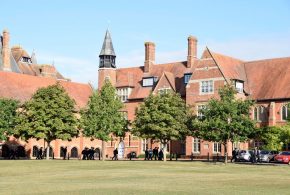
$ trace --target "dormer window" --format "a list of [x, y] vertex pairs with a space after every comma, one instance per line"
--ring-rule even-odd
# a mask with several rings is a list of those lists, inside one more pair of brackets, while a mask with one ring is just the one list
[[21, 61], [27, 63], [32, 63], [31, 59], [27, 57], [23, 57], [22, 56]]
[[149, 87], [153, 86], [156, 80], [156, 77], [146, 77], [144, 78], [143, 78], [142, 82], [142, 86], [145, 87]]
[[238, 93], [243, 93], [244, 86], [244, 82], [236, 80], [235, 83], [235, 89], [236, 89]]
[[186, 85], [189, 81], [192, 75], [192, 73], [187, 73], [185, 74], [184, 75], [184, 82]]

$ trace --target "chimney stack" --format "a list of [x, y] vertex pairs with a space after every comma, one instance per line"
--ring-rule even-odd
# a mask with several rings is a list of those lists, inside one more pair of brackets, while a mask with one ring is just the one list
[[150, 73], [150, 68], [155, 62], [155, 44], [152, 42], [145, 42], [145, 57], [144, 68], [144, 72], [148, 73], [149, 71]]
[[197, 58], [197, 38], [193, 36], [189, 36], [188, 39], [188, 49], [187, 64], [187, 68], [189, 68], [193, 67], [194, 63], [194, 62]]
[[9, 39], [10, 39], [9, 31], [5, 29], [4, 31], [3, 29], [3, 54], [2, 52], [3, 58], [3, 70], [6, 71], [13, 71], [11, 70], [10, 57]]

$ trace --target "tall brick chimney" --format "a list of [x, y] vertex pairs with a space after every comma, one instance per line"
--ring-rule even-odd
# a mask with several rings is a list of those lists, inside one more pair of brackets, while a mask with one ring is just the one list
[[194, 62], [197, 58], [197, 38], [193, 36], [189, 36], [188, 39], [188, 50], [187, 63], [187, 67], [189, 68], [193, 67], [194, 63]]
[[2, 54], [3, 60], [3, 70], [6, 71], [13, 71], [11, 70], [10, 57], [9, 39], [10, 39], [9, 31], [5, 29], [4, 31], [3, 29], [3, 50]]
[[144, 68], [144, 72], [150, 72], [150, 68], [155, 62], [155, 44], [152, 42], [145, 42], [145, 57]]

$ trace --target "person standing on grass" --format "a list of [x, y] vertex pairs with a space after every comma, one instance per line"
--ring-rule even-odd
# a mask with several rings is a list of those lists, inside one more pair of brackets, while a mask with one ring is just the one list
[[90, 160], [94, 160], [94, 156], [95, 150], [94, 152], [94, 147], [90, 147], [92, 148], [89, 150], [89, 158]]
[[149, 156], [148, 158], [149, 154], [148, 149], [146, 147], [145, 154], [145, 159], [143, 160], [149, 160]]
[[258, 150], [256, 146], [253, 152], [253, 156], [252, 161], [253, 163], [257, 163], [257, 158]]
[[63, 150], [63, 160], [67, 159], [66, 158], [67, 152], [67, 147], [64, 147]]
[[233, 159], [235, 163], [237, 160], [237, 148], [235, 148], [232, 152], [232, 157], [231, 162], [233, 162]]
[[152, 160], [153, 156], [153, 152], [151, 147], [148, 152], [149, 157], [148, 160]]
[[163, 153], [162, 149], [161, 149], [158, 154], [158, 160], [163, 160]]
[[42, 159], [43, 151], [42, 152], [42, 147], [40, 147], [40, 149], [38, 151], [36, 159]]
[[113, 156], [112, 160], [118, 160], [118, 152], [117, 147], [113, 152], [114, 156]]
[[157, 160], [158, 156], [158, 148], [156, 146], [153, 150], [153, 154], [154, 160]]
[[88, 150], [86, 149], [88, 149], [86, 146], [85, 148], [82, 152], [83, 158], [82, 156], [82, 160], [88, 160]]

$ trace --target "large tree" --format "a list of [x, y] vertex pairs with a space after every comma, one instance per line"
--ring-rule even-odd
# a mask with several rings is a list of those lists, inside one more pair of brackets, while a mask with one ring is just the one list
[[164, 161], [166, 161], [166, 157], [167, 145], [171, 140], [179, 140], [183, 139], [188, 133], [188, 123], [190, 112], [184, 101], [180, 96], [180, 95], [173, 92], [158, 94], [154, 95], [152, 94], [147, 98], [145, 100], [137, 111], [135, 120], [133, 123], [133, 133], [138, 136], [146, 138], [150, 138], [157, 141], [160, 141], [164, 147], [163, 149], [164, 155]]
[[253, 101], [247, 100], [238, 99], [235, 97], [236, 91], [232, 86], [227, 85], [219, 89], [219, 99], [211, 98], [205, 108], [201, 110], [203, 116], [197, 126], [198, 126], [197, 136], [198, 136], [205, 140], [221, 143], [224, 146], [225, 160], [224, 162], [227, 163], [227, 159], [228, 153], [227, 148], [227, 144], [230, 140], [231, 142], [242, 141], [246, 141], [256, 128], [255, 127], [255, 121], [250, 118], [250, 109], [253, 105]]
[[19, 104], [19, 102], [15, 100], [11, 99], [0, 98], [0, 140], [7, 140], [7, 137], [11, 135], [13, 135], [13, 131], [15, 124], [16, 112], [18, 108]]
[[15, 135], [27, 140], [30, 138], [43, 139], [47, 142], [47, 146], [46, 155], [49, 160], [49, 150], [51, 141], [56, 139], [69, 140], [79, 135], [78, 122], [75, 113], [75, 101], [69, 97], [64, 88], [58, 83], [53, 85], [43, 88], [38, 89], [31, 99], [25, 103], [18, 113], [17, 122], [18, 123], [15, 129]]
[[105, 81], [105, 83], [99, 92], [97, 89], [92, 95], [89, 100], [86, 108], [82, 110], [81, 115], [81, 121], [83, 129], [83, 134], [94, 139], [98, 139], [102, 140], [102, 160], [105, 161], [106, 151], [106, 142], [110, 140], [110, 135], [112, 134], [116, 136], [123, 136], [127, 130], [127, 122], [124, 115], [121, 111], [124, 105], [116, 95], [116, 90], [109, 81]]

